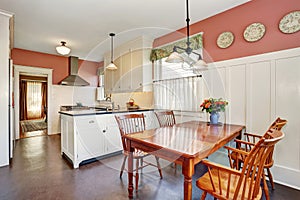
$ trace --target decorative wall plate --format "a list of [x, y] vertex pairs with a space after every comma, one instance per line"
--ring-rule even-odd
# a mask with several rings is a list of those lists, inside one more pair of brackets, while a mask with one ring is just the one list
[[291, 34], [289, 33], [294, 33], [300, 30], [300, 11], [294, 11], [287, 14], [280, 20], [279, 27], [280, 31], [284, 33]]
[[250, 24], [244, 31], [244, 39], [249, 42], [254, 42], [260, 40], [264, 35], [266, 30], [264, 25], [261, 23], [252, 23], [254, 24]]
[[217, 43], [218, 47], [223, 48], [227, 48], [232, 44], [234, 40], [234, 36], [232, 32], [224, 32], [220, 34], [217, 39]]

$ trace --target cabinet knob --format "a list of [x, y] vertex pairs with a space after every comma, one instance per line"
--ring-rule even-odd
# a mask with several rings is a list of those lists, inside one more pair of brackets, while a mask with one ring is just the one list
[[105, 130], [104, 128], [103, 133], [106, 133], [106, 129]]
[[90, 124], [94, 123], [94, 120], [90, 120], [89, 123]]

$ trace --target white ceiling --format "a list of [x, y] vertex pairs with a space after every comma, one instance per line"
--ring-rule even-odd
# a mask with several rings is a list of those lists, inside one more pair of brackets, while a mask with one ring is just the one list
[[[103, 54], [110, 50], [110, 39], [108, 35], [111, 31], [117, 34], [114, 41], [116, 46], [142, 35], [153, 39], [165, 34], [186, 26], [186, 15], [185, 0], [80, 0], [0, 0], [0, 9], [6, 10], [15, 14], [14, 35], [14, 47], [24, 49], [53, 54], [57, 54], [55, 50], [55, 46], [59, 45], [62, 40], [67, 42], [67, 44], [72, 50], [70, 55], [78, 56], [82, 59], [97, 61], [103, 60]], [[191, 24], [249, 1], [251, 0], [189, 0]]]

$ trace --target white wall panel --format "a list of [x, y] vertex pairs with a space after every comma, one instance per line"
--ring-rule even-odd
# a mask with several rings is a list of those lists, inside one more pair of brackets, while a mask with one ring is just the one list
[[246, 86], [246, 76], [245, 65], [235, 65], [237, 66], [233, 66], [226, 68], [226, 89], [227, 97], [226, 99], [229, 103], [228, 107], [226, 112], [228, 116], [226, 120], [227, 123], [238, 124], [246, 124], [245, 114], [246, 102], [245, 90]]
[[287, 119], [288, 121], [287, 125], [284, 130], [286, 134], [284, 139], [277, 145], [276, 154], [276, 164], [289, 167], [296, 170], [300, 170], [300, 119], [299, 115], [300, 109], [300, 57], [291, 57], [293, 58], [280, 59], [276, 61], [276, 115], [280, 116]]
[[269, 125], [274, 119], [270, 119], [271, 107], [271, 69], [271, 61], [260, 62], [250, 63], [247, 67], [247, 121], [246, 128], [247, 126], [247, 131], [252, 132], [263, 135], [267, 129]]
[[[281, 117], [288, 120], [287, 124], [284, 128], [285, 138], [276, 145], [274, 157], [274, 165], [271, 169], [274, 177], [274, 181], [285, 185], [300, 189], [300, 119], [298, 114], [300, 110], [300, 48], [286, 50], [224, 61], [212, 63], [218, 70], [226, 67], [226, 80], [225, 82], [226, 98], [229, 102], [227, 122], [242, 124], [246, 125], [248, 131], [258, 132], [262, 134], [276, 117]], [[224, 153], [224, 155], [224, 162], [228, 159]]]

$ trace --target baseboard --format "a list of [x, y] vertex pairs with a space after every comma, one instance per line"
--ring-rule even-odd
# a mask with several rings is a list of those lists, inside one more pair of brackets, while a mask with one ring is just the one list
[[287, 186], [295, 189], [300, 190], [300, 170], [297, 170], [293, 169], [278, 165], [274, 165], [271, 169], [273, 176], [274, 182], [275, 182], [279, 184]]

